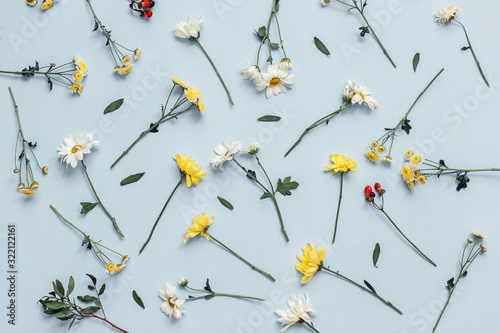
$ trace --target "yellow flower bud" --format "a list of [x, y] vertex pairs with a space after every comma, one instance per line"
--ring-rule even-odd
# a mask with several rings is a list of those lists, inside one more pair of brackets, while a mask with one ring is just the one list
[[35, 182], [32, 183], [30, 187], [30, 188], [34, 190], [35, 189], [39, 187], [39, 183], [35, 181]]
[[21, 183], [20, 182], [17, 186], [18, 189], [22, 189], [25, 188], [25, 184]]
[[16, 168], [12, 171], [16, 174], [20, 172], [21, 171], [17, 168]]
[[42, 169], [43, 173], [46, 174], [48, 173], [49, 169], [49, 167], [48, 166], [44, 166]]
[[468, 238], [467, 240], [467, 244], [468, 242], [469, 244], [474, 242], [473, 241], [471, 238]]

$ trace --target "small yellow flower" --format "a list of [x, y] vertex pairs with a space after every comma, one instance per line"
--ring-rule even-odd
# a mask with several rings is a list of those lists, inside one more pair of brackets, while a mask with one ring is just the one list
[[135, 48], [134, 55], [134, 59], [137, 60], [138, 60], [141, 54], [141, 49], [139, 46], [136, 50]]
[[39, 188], [39, 183], [35, 181], [35, 182], [32, 183], [30, 187], [33, 191], [34, 190], [38, 188]]
[[413, 154], [415, 155], [411, 156], [410, 162], [415, 166], [416, 166], [420, 165], [423, 161], [423, 155], [421, 154]]
[[87, 71], [87, 66], [85, 62], [79, 58], [78, 58], [75, 63], [76, 66], [78, 70], [79, 70], [85, 74], [86, 74], [88, 70]]
[[46, 10], [52, 7], [53, 3], [52, 0], [44, 0], [41, 6], [42, 10]]
[[385, 146], [381, 145], [376, 148], [377, 152], [381, 153], [385, 153], [387, 150], [387, 148]]
[[408, 182], [408, 181], [412, 181], [414, 179], [414, 175], [413, 170], [410, 164], [406, 163], [402, 169], [402, 173], [401, 171], [404, 180]]
[[124, 256], [123, 256], [122, 260], [122, 264], [124, 264], [130, 259], [130, 255], [126, 255]]
[[36, 193], [34, 190], [27, 188], [23, 188], [18, 190], [23, 194], [28, 195], [32, 195]]
[[482, 239], [486, 239], [486, 236], [482, 233], [477, 231], [473, 231], [473, 234], [478, 238]]
[[204, 237], [208, 240], [210, 240], [210, 236], [206, 233], [209, 227], [214, 220], [214, 216], [212, 213], [209, 219], [207, 213], [203, 213], [202, 215], [196, 216], [193, 220], [192, 224], [189, 226], [188, 230], [185, 230], [186, 234], [184, 239], [184, 243], [186, 243], [188, 239], [196, 237], [198, 234]]
[[379, 160], [380, 158], [378, 154], [373, 150], [372, 151], [371, 149], [366, 152], [366, 155], [370, 161], [374, 161], [374, 162]]
[[417, 180], [418, 180], [419, 183], [425, 185], [426, 183], [426, 177], [424, 176], [419, 176]]
[[413, 156], [413, 149], [410, 148], [406, 153], [405, 158], [406, 156], [407, 161], [408, 160]]
[[113, 71], [115, 72], [119, 72], [121, 68], [120, 66], [115, 66]]
[[125, 268], [126, 264], [119, 264], [115, 267], [117, 268], [111, 273], [116, 274], [117, 274], [123, 270]]
[[189, 84], [184, 82], [180, 79], [176, 77], [171, 77], [172, 82], [176, 85], [178, 85], [185, 89], [189, 88], [190, 86]]
[[84, 77], [84, 73], [81, 71], [79, 70], [75, 72], [73, 76], [73, 81], [76, 83], [78, 83], [82, 81]]
[[70, 87], [70, 92], [72, 93], [76, 93], [77, 91], [80, 95], [83, 90], [83, 85], [79, 83], [75, 83], [77, 82], [73, 83]]
[[127, 74], [132, 70], [133, 66], [134, 65], [126, 65], [124, 66], [123, 66], [118, 70], [118, 74], [122, 75]]
[[18, 189], [22, 189], [25, 188], [25, 184], [23, 183], [19, 183], [17, 186]]
[[113, 274], [115, 271], [117, 267], [117, 265], [115, 263], [111, 262], [106, 266], [106, 273], [111, 274]]
[[420, 175], [420, 170], [416, 169], [414, 169], [413, 172], [414, 178], [417, 179]]
[[26, 4], [31, 5], [29, 6], [33, 6], [37, 4], [38, 0], [26, 0]]
[[16, 168], [12, 171], [16, 174], [17, 174], [21, 171], [17, 168]]
[[202, 100], [198, 100], [196, 104], [198, 108], [198, 109], [203, 115], [205, 112], [205, 106]]
[[197, 102], [198, 98], [196, 93], [194, 89], [189, 88], [184, 90], [184, 93], [187, 99], [194, 104]]
[[340, 171], [341, 172], [345, 172], [352, 171], [356, 173], [358, 171], [357, 170], [353, 168], [355, 167], [357, 162], [355, 161], [351, 158], [347, 158], [343, 155], [335, 154], [331, 154], [331, 160], [333, 164], [324, 167], [325, 172], [333, 169], [334, 171], [333, 175]]
[[191, 187], [191, 184], [197, 185], [199, 183], [199, 179], [206, 176], [206, 171], [201, 171], [201, 166], [198, 164], [196, 164], [192, 157], [186, 157], [185, 155], [176, 154], [174, 157], [178, 164], [178, 166], [182, 174], [185, 175], [187, 187]]
[[132, 60], [132, 57], [129, 55], [125, 55], [127, 56], [123, 56], [122, 61], [123, 64], [126, 64]]
[[304, 255], [297, 255], [297, 259], [301, 260], [301, 263], [295, 265], [295, 268], [304, 275], [301, 280], [301, 283], [304, 284], [308, 282], [314, 275], [318, 271], [322, 268], [323, 264], [327, 254], [326, 250], [322, 245], [319, 251], [318, 248], [318, 244], [314, 249], [311, 244], [306, 245], [308, 246], [302, 248]]
[[42, 169], [43, 173], [46, 174], [49, 172], [49, 167], [48, 166], [44, 166]]
[[78, 92], [80, 95], [83, 91], [84, 85], [82, 84], [80, 84], [78, 88]]
[[195, 92], [198, 99], [201, 99], [202, 97], [202, 95], [200, 91], [197, 87], [193, 87], [193, 89]]
[[480, 247], [482, 251], [483, 252], [487, 252], [487, 248], [485, 243], [482, 243], [480, 246]]
[[409, 188], [412, 190], [416, 189], [415, 188], [415, 181], [413, 180], [407, 183]]
[[383, 159], [384, 161], [389, 163], [393, 163], [393, 159], [389, 156], [385, 156]]
[[379, 145], [377, 141], [373, 141], [370, 143], [370, 147], [375, 149], [375, 147], [376, 149]]

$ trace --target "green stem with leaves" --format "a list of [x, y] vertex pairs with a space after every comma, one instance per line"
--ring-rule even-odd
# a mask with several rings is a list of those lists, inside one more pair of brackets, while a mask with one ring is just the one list
[[171, 193], [161, 211], [157, 219], [154, 224], [152, 229], [146, 241], [141, 248], [139, 252], [140, 255], [150, 241], [159, 221], [173, 195], [182, 183], [186, 176], [183, 174], [179, 181], [172, 192]]
[[394, 306], [391, 302], [387, 301], [380, 296], [375, 292], [357, 283], [343, 275], [326, 267], [324, 267], [320, 268], [336, 275], [341, 278], [355, 285], [364, 291], [365, 291], [371, 294], [390, 307], [401, 315], [403, 314], [399, 309]]
[[306, 128], [302, 134], [299, 138], [286, 153], [284, 157], [288, 156], [291, 152], [302, 140], [305, 135], [312, 130], [317, 127], [324, 123], [328, 122], [331, 119], [342, 112], [349, 108], [352, 104], [350, 102], [348, 103], [344, 103], [339, 109], [320, 119], [315, 122], [307, 128]]
[[230, 93], [227, 87], [218, 70], [214, 63], [206, 51], [203, 47], [201, 43], [199, 42], [198, 38], [195, 38], [194, 40], [198, 45], [201, 49], [211, 64], [216, 73], [226, 92], [228, 96], [230, 102], [234, 107], [234, 103], [233, 101]]
[[96, 191], [91, 180], [89, 175], [87, 171], [87, 168], [83, 160], [81, 160], [81, 163], [85, 174], [93, 192], [99, 204], [106, 214], [110, 219], [111, 220], [114, 227], [118, 233], [121, 237], [125, 237], [121, 231], [117, 223], [115, 218], [112, 216], [103, 204]]
[[335, 222], [334, 233], [333, 237], [332, 244], [334, 244], [336, 237], [338, 221], [341, 204], [342, 197], [343, 183], [344, 172], [341, 172], [340, 189], [340, 193], [339, 197], [337, 210]]
[[266, 276], [274, 282], [275, 282], [275, 278], [270, 274], [259, 268], [248, 261], [232, 250], [224, 244], [207, 232], [206, 233], [207, 235], [217, 243], [232, 254], [249, 266], [252, 269], [257, 271], [262, 274]]

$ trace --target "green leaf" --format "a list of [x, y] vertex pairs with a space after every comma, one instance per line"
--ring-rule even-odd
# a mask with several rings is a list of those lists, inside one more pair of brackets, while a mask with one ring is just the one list
[[134, 300], [141, 308], [145, 309], [145, 308], [144, 304], [142, 300], [135, 290], [133, 290], [132, 295]]
[[97, 306], [102, 307], [102, 305], [99, 299], [98, 299], [94, 301], [94, 304]]
[[373, 259], [373, 265], [378, 268], [376, 264], [377, 264], [380, 254], [380, 244], [378, 243], [376, 243], [375, 248], [374, 248], [372, 257]]
[[43, 305], [52, 310], [59, 310], [66, 307], [67, 306], [64, 302], [52, 301], [46, 301], [48, 302], [44, 302]]
[[420, 53], [416, 53], [414, 56], [413, 60], [412, 64], [413, 62], [413, 69], [415, 73], [418, 66], [420, 59]]
[[259, 31], [256, 31], [257, 34], [261, 39], [265, 37], [266, 33], [266, 28], [265, 26], [261, 26], [258, 30]]
[[270, 44], [271, 48], [276, 49], [280, 48], [278, 47], [280, 46], [276, 43], [272, 43]]
[[142, 178], [145, 173], [146, 172], [141, 172], [143, 173], [139, 173], [131, 175], [127, 177], [120, 182], [120, 186], [121, 184], [122, 186], [137, 182], [138, 181]]
[[124, 99], [122, 98], [111, 103], [105, 108], [104, 113], [105, 114], [107, 114], [115, 111], [119, 109], [122, 105], [124, 101]]
[[330, 51], [328, 49], [323, 43], [323, 42], [316, 37], [314, 37], [314, 40], [315, 44], [319, 51], [326, 55], [330, 55]]
[[82, 312], [93, 313], [94, 313], [101, 309], [100, 307], [96, 306], [91, 306], [87, 307], [83, 309], [84, 311]]
[[101, 287], [98, 293], [99, 296], [103, 294], [106, 288], [106, 284], [104, 283]]
[[450, 291], [454, 288], [455, 284], [454, 281], [454, 277], [453, 277], [447, 281], [447, 286], [446, 286], [449, 291], [452, 292]]
[[377, 294], [375, 290], [368, 281], [364, 280], [365, 285], [375, 294]]
[[59, 312], [54, 315], [54, 317], [60, 320], [64, 321], [69, 319], [70, 318], [69, 313], [70, 312], [64, 311], [63, 312]]
[[80, 203], [82, 207], [82, 208], [80, 213], [84, 215], [86, 214], [93, 209], [99, 204], [97, 203], [82, 202]]
[[269, 192], [265, 192], [260, 198], [260, 200], [268, 198], [271, 198], [272, 196]]
[[271, 55], [270, 54], [266, 61], [270, 63], [272, 63], [273, 59]]
[[91, 290], [95, 290], [95, 287], [91, 285], [88, 285], [88, 289]]
[[299, 183], [295, 181], [291, 182], [291, 176], [284, 178], [284, 180], [278, 179], [278, 182], [276, 191], [280, 192], [283, 196], [287, 196], [292, 195], [291, 190], [296, 189], [299, 185]]
[[97, 282], [97, 280], [94, 276], [90, 274], [86, 274], [92, 281], [94, 285], [95, 286]]
[[217, 196], [218, 199], [222, 205], [231, 210], [235, 209], [234, 208], [232, 204], [230, 202], [223, 198], [219, 196]]
[[92, 296], [88, 295], [84, 295], [86, 296], [77, 296], [78, 299], [83, 302], [92, 302], [98, 299], [97, 298], [97, 297]]
[[275, 122], [281, 120], [281, 117], [272, 115], [266, 115], [257, 119], [258, 121], [265, 122]]
[[257, 177], [255, 171], [251, 170], [247, 170], [248, 174], [247, 172], [247, 177], [250, 179], [254, 180], [258, 178]]
[[56, 293], [58, 295], [63, 298], [64, 296], [65, 298], [65, 290], [62, 284], [59, 280], [56, 280], [55, 284], [53, 283], [54, 290]]
[[73, 291], [75, 287], [75, 282], [73, 277], [71, 275], [68, 283], [68, 288], [66, 296], [69, 296]]

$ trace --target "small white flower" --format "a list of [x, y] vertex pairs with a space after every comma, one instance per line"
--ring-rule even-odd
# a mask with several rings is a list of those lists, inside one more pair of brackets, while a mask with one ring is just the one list
[[261, 143], [258, 141], [257, 141], [247, 145], [247, 146], [242, 149], [245, 153], [252, 155], [253, 155], [257, 154], [260, 149]]
[[230, 142], [226, 142], [222, 145], [216, 146], [214, 150], [217, 154], [210, 161], [211, 165], [214, 169], [218, 166], [221, 171], [224, 171], [223, 164], [227, 161], [231, 161], [236, 153], [240, 151], [242, 147], [241, 145], [241, 141], [234, 141]]
[[176, 297], [176, 288], [172, 286], [167, 282], [165, 286], [162, 290], [159, 290], [159, 297], [166, 301], [162, 303], [160, 307], [161, 311], [170, 317], [172, 316], [176, 319], [180, 319], [185, 311], [183, 310], [182, 306], [186, 300], [180, 299]]
[[256, 85], [262, 78], [262, 76], [259, 68], [255, 65], [251, 65], [249, 61], [248, 59], [246, 65], [242, 65], [242, 70], [240, 71], [244, 74], [244, 79], [251, 79]]
[[277, 321], [281, 322], [282, 326], [287, 325], [279, 332], [284, 333], [292, 325], [303, 321], [309, 324], [311, 324], [312, 321], [307, 312], [318, 313], [312, 306], [309, 300], [308, 294], [306, 292], [305, 295], [298, 295], [298, 297], [292, 296], [288, 303], [290, 309], [286, 310], [276, 310], [275, 313], [281, 317]]
[[195, 39], [199, 38], [199, 32], [201, 27], [201, 23], [204, 21], [202, 17], [201, 16], [197, 19], [193, 19], [190, 17], [188, 17], [188, 22], [181, 21], [177, 22], [176, 26], [174, 28], [175, 32], [174, 32], [177, 37], [182, 38], [191, 39]]
[[373, 111], [378, 105], [377, 101], [371, 96], [369, 91], [368, 91], [367, 87], [363, 86], [357, 86], [354, 82], [349, 80], [347, 85], [345, 87], [343, 94], [343, 98], [344, 100], [353, 104], [363, 104], [367, 106]]
[[283, 58], [280, 63], [280, 68], [286, 69], [287, 70], [292, 69], [292, 67], [291, 60], [288, 58]]
[[58, 149], [57, 147], [58, 155], [62, 160], [62, 162], [69, 164], [74, 168], [77, 166], [78, 161], [83, 160], [83, 154], [91, 154], [91, 148], [98, 145], [98, 141], [94, 140], [93, 134], [87, 134], [82, 140], [82, 133], [76, 132], [74, 136], [70, 135], [64, 138], [64, 142]]
[[188, 280], [183, 277], [182, 276], [178, 282], [180, 286], [184, 287], [188, 285]]
[[277, 95], [282, 92], [284, 93], [287, 91], [286, 86], [293, 84], [294, 80], [294, 75], [288, 73], [286, 69], [281, 68], [276, 64], [268, 65], [267, 73], [262, 73], [262, 80], [258, 83], [256, 85], [257, 90], [262, 90], [266, 89], [266, 97], [269, 98], [274, 95]]
[[463, 11], [458, 9], [458, 5], [454, 4], [456, 5], [449, 6], [442, 8], [435, 13], [436, 17], [437, 17], [436, 21], [438, 21], [444, 25], [447, 22], [454, 18], [457, 12], [461, 12]]

